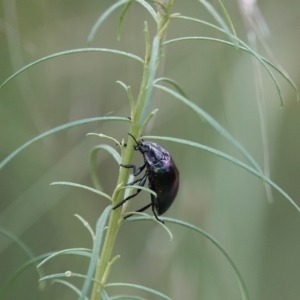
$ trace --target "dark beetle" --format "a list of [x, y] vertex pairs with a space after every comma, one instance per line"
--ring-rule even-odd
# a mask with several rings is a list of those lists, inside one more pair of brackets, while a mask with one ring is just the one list
[[[129, 135], [137, 142], [133, 149], [142, 153], [144, 160], [144, 164], [138, 168], [134, 165], [120, 165], [126, 168], [133, 168], [133, 175], [137, 177], [146, 167], [146, 171], [143, 177], [127, 184], [129, 186], [139, 183], [139, 186], [144, 186], [148, 177], [148, 182], [149, 188], [157, 194], [157, 199], [151, 193], [151, 203], [136, 211], [141, 212], [152, 206], [153, 213], [157, 220], [163, 223], [158, 217], [157, 215], [161, 215], [167, 211], [173, 202], [177, 194], [179, 186], [179, 172], [169, 152], [154, 142], [147, 142], [142, 140], [138, 142], [136, 140], [130, 133]], [[142, 191], [138, 188], [136, 192], [123, 200], [112, 209], [114, 209], [120, 206], [130, 199], [134, 197]]]

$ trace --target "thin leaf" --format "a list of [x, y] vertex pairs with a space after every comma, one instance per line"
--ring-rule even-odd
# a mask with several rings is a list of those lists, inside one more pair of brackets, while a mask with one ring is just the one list
[[[299, 93], [298, 89], [296, 85], [285, 72], [280, 69], [270, 62], [265, 58], [261, 56], [243, 41], [237, 37], [235, 37], [241, 45], [242, 45], [249, 50], [249, 54], [250, 53], [257, 58], [260, 62], [263, 61], [274, 69], [289, 83], [296, 93], [298, 101], [299, 99]], [[215, 29], [221, 32], [226, 33], [223, 29], [215, 25], [205, 21], [199, 19], [183, 16], [175, 16], [174, 18], [187, 20], [200, 23]], [[266, 68], [265, 64], [263, 66]]]
[[[167, 222], [186, 227], [195, 231], [201, 234], [207, 238], [209, 240], [220, 250], [227, 260], [231, 266], [236, 276], [239, 285], [243, 300], [248, 300], [249, 298], [247, 288], [242, 276], [238, 268], [231, 257], [230, 256], [223, 246], [212, 236], [208, 233], [202, 229], [191, 224], [183, 221], [171, 218], [165, 217], [160, 217], [163, 221]], [[143, 217], [136, 217], [138, 218], [133, 218], [127, 221], [142, 221], [146, 220], [147, 222], [147, 219]]]
[[181, 101], [189, 107], [195, 112], [202, 117], [218, 132], [236, 147], [249, 161], [260, 173], [263, 173], [261, 169], [257, 163], [247, 150], [222, 126], [206, 112], [192, 102], [190, 101], [186, 98], [177, 93], [172, 90], [165, 87], [158, 85], [154, 86], [172, 95], [176, 98]]
[[75, 183], [69, 182], [53, 182], [49, 185], [53, 186], [54, 185], [65, 185], [75, 187], [81, 188], [87, 190], [104, 197], [110, 200], [111, 202], [112, 198], [108, 195], [106, 194], [101, 191], [97, 190], [87, 186]]
[[224, 5], [221, 0], [218, 0], [219, 4], [221, 7], [223, 13], [230, 27], [232, 32], [233, 32], [234, 38], [236, 39], [237, 43], [237, 49], [238, 47], [238, 41], [236, 32], [232, 21], [229, 14], [228, 13]]
[[151, 56], [149, 64], [149, 75], [148, 79], [147, 90], [144, 103], [139, 125], [142, 126], [146, 119], [149, 114], [150, 106], [151, 106], [154, 83], [154, 79], [156, 74], [157, 68], [157, 63], [159, 58], [160, 46], [160, 37], [156, 36], [153, 41], [152, 47]]
[[131, 287], [145, 291], [150, 293], [167, 300], [172, 300], [172, 299], [165, 295], [157, 291], [147, 287], [139, 285], [134, 284], [122, 283], [111, 283], [109, 284], [108, 284], [104, 287]]
[[156, 109], [150, 113], [141, 127], [141, 131], [143, 131], [143, 130], [146, 126], [148, 123], [152, 118], [158, 111], [158, 109]]
[[88, 36], [88, 40], [87, 38], [88, 43], [91, 43], [93, 40], [99, 28], [106, 19], [120, 6], [121, 6], [127, 3], [129, 1], [127, 0], [119, 0], [119, 1], [110, 6], [98, 19], [93, 26]]
[[80, 120], [64, 124], [54, 128], [50, 129], [50, 130], [43, 133], [30, 140], [14, 151], [9, 155], [1, 162], [0, 163], [0, 170], [13, 158], [23, 150], [35, 142], [41, 139], [53, 134], [73, 127], [90, 123], [94, 122], [105, 121], [124, 121], [129, 122], [128, 118], [118, 117], [99, 117], [97, 118], [92, 118]]
[[[28, 257], [32, 260], [36, 257], [26, 244], [15, 235], [15, 234], [1, 226], [0, 227], [0, 233], [1, 233], [13, 241], [26, 253]], [[45, 276], [43, 270], [39, 269], [41, 270], [37, 270], [39, 277]], [[43, 286], [39, 287], [42, 289], [45, 287]], [[1, 292], [0, 294], [1, 295]], [[1, 300], [1, 297], [0, 298]]]
[[51, 259], [61, 255], [76, 255], [88, 257], [91, 257], [91, 253], [90, 255], [91, 249], [85, 248], [72, 248], [70, 249], [66, 249], [52, 253], [37, 265], [37, 268], [39, 268]]
[[[72, 290], [78, 295], [80, 296], [80, 300], [82, 295], [82, 294], [80, 290], [72, 284], [68, 282], [63, 280], [57, 280], [59, 279], [55, 280], [54, 279], [53, 283], [60, 283], [67, 286], [68, 287]], [[85, 300], [90, 300], [86, 297], [84, 297]]]
[[110, 262], [109, 260], [105, 269], [105, 271], [103, 275], [102, 280], [104, 282], [106, 282], [108, 278], [112, 267], [114, 263], [118, 261], [120, 259], [120, 255], [116, 255]]
[[40, 260], [53, 254], [52, 251], [51, 253], [47, 253], [31, 259], [25, 263], [20, 266], [9, 278], [1, 288], [0, 291], [0, 299], [5, 299], [4, 297], [7, 293], [12, 285], [19, 276], [29, 267], [36, 264]]
[[155, 11], [146, 1], [142, 0], [134, 0], [137, 2], [141, 4], [150, 14], [158, 25], [159, 22], [158, 17], [156, 12]]
[[[165, 231], [166, 229], [166, 231], [170, 238], [170, 243], [173, 239], [173, 235], [172, 233], [166, 225], [159, 221], [153, 216], [151, 216], [146, 213], [133, 211], [134, 212], [126, 212], [125, 216], [128, 215], [138, 215], [136, 216], [140, 215], [145, 217], [149, 219], [151, 219], [156, 222], [157, 222], [158, 225], [162, 226]], [[129, 221], [132, 219], [130, 218], [131, 219], [127, 219], [124, 221]]]
[[82, 223], [84, 226], [85, 227], [87, 228], [90, 233], [92, 237], [93, 243], [95, 239], [95, 234], [93, 230], [89, 224], [84, 218], [77, 214], [74, 214], [74, 216], [78, 218]]
[[5, 228], [1, 226], [0, 227], [0, 233], [1, 233], [10, 239], [15, 243], [26, 253], [29, 258], [33, 259], [35, 257], [33, 253], [26, 244], [22, 241], [13, 233]]
[[[263, 65], [271, 77], [274, 83], [280, 98], [280, 103], [282, 107], [283, 103], [283, 99], [280, 87], [277, 80], [265, 61], [267, 59], [264, 59], [255, 54], [254, 51], [251, 51], [247, 48], [243, 47], [239, 45], [239, 49], [240, 49], [255, 56]], [[200, 40], [211, 41], [221, 43], [227, 45], [234, 46], [234, 44], [233, 43], [218, 39], [214, 38], [206, 37], [186, 37], [182, 38], [178, 38], [164, 42], [163, 45], [166, 45], [170, 43], [182, 41], [191, 40]]]
[[225, 32], [236, 48], [238, 48], [238, 44], [236, 39], [232, 38], [232, 34], [229, 29], [227, 25], [219, 14], [211, 4], [205, 0], [198, 0], [207, 10], [214, 18], [220, 26]]
[[110, 299], [108, 295], [105, 290], [101, 289], [99, 292], [102, 300], [109, 300]]
[[11, 80], [26, 70], [35, 65], [41, 62], [54, 58], [66, 55], [77, 54], [75, 53], [94, 52], [104, 52], [121, 55], [132, 58], [141, 62], [144, 63], [143, 59], [133, 54], [126, 52], [113, 49], [99, 48], [82, 48], [80, 49], [67, 50], [65, 51], [55, 53], [37, 60], [27, 65], [20, 69], [8, 78], [0, 85], [0, 89]]
[[225, 249], [216, 239], [206, 232], [200, 228], [186, 222], [185, 222], [171, 218], [166, 217], [162, 217], [162, 220], [168, 222], [186, 227], [204, 235], [207, 238], [221, 251], [228, 261], [233, 269], [237, 279], [242, 296], [242, 300], [248, 300], [249, 298], [247, 288], [242, 276], [238, 268], [235, 264], [233, 260]]
[[105, 150], [111, 154], [118, 164], [118, 166], [121, 162], [121, 158], [118, 152], [112, 147], [108, 145], [100, 145], [93, 147], [90, 153], [90, 155], [89, 166], [91, 179], [95, 188], [98, 190], [103, 190], [102, 186], [100, 183], [100, 181], [97, 175], [97, 163], [96, 165], [98, 151], [101, 149]]
[[158, 83], [160, 81], [166, 82], [170, 84], [183, 96], [187, 98], [188, 98], [187, 94], [185, 92], [176, 81], [170, 78], [164, 77], [160, 77], [162, 78], [158, 78], [154, 80], [154, 84]]
[[[53, 280], [53, 279], [62, 278], [67, 278], [74, 277], [86, 279], [86, 275], [75, 273], [74, 273], [70, 271], [66, 271], [65, 273], [61, 273], [53, 274], [40, 278], [39, 282], [40, 281]], [[101, 283], [95, 280], [95, 279], [91, 279], [95, 282], [99, 284], [101, 284]]]
[[135, 107], [135, 105], [133, 97], [131, 91], [130, 86], [125, 85], [122, 81], [117, 81], [117, 83], [118, 83], [126, 90], [129, 102], [131, 107], [131, 111], [134, 111]]
[[99, 219], [98, 219], [96, 227], [96, 238], [94, 243], [92, 255], [89, 266], [86, 279], [85, 279], [81, 292], [82, 292], [80, 297], [79, 300], [83, 300], [86, 296], [88, 293], [91, 282], [94, 274], [98, 259], [102, 241], [104, 229], [110, 212], [112, 208], [112, 206], [108, 206], [103, 212]]
[[247, 165], [233, 157], [226, 154], [218, 150], [193, 142], [181, 139], [169, 137], [149, 136], [143, 136], [143, 138], [164, 140], [178, 143], [182, 144], [201, 149], [221, 157], [239, 166], [253, 174], [267, 183], [275, 189], [281, 194], [296, 208], [299, 213], [300, 209], [297, 205], [288, 194], [272, 181], [261, 173], [257, 171], [251, 167]]
[[118, 24], [117, 35], [117, 39], [120, 40], [121, 30], [124, 18], [126, 13], [130, 7], [133, 2], [133, 0], [129, 0], [124, 6], [120, 15]]
[[110, 300], [147, 300], [147, 299], [142, 297], [130, 295], [118, 295], [110, 297]]
[[119, 141], [114, 138], [113, 137], [102, 134], [93, 133], [89, 133], [85, 136], [97, 136], [99, 137], [108, 139], [114, 141], [116, 145], [121, 146], [119, 142]]

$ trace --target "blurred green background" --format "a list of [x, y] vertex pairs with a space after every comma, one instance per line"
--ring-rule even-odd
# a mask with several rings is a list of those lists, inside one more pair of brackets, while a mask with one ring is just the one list
[[[181, 172], [181, 186], [176, 201], [166, 215], [184, 220], [201, 227], [217, 238], [228, 251], [238, 266], [247, 284], [251, 299], [264, 300], [300, 299], [300, 215], [278, 192], [273, 192], [274, 204], [269, 206], [262, 182], [252, 175], [230, 163], [207, 153], [171, 143], [161, 142], [162, 146], [170, 151]], [[128, 125], [109, 123], [95, 123], [71, 129], [40, 141], [23, 151], [0, 172], [0, 225], [18, 235], [37, 255], [47, 252], [75, 247], [91, 247], [91, 240], [87, 231], [73, 215], [78, 213], [92, 224], [92, 228], [108, 201], [84, 190], [48, 185], [54, 181], [71, 181], [91, 186], [88, 168], [89, 152], [94, 145], [105, 142], [96, 137], [85, 137], [86, 133], [95, 132], [110, 135], [119, 140], [127, 137]], [[61, 57], [37, 65], [19, 76], [0, 90], [0, 156], [1, 160], [22, 144], [52, 127], [76, 120], [109, 114], [126, 117], [131, 114], [125, 91], [115, 81], [120, 80], [131, 86], [133, 95], [137, 96], [143, 68], [138, 62], [120, 56], [102, 53], [85, 53]], [[174, 238], [171, 244], [165, 230], [151, 222], [125, 224], [119, 234], [114, 253], [122, 257], [113, 267], [109, 281], [135, 283], [157, 289], [175, 299], [227, 300], [241, 299], [234, 273], [223, 256], [209, 241], [193, 232], [170, 225]], [[251, 56], [221, 44], [190, 41], [170, 45], [166, 48], [164, 66], [159, 72], [180, 82], [192, 101], [198, 104], [215, 118], [244, 145], [259, 163], [263, 166], [263, 150], [254, 79], [259, 75], [254, 71]], [[87, 35], [98, 17], [113, 1], [80, 1], [76, 0], [30, 1], [3, 0], [0, 4], [0, 82], [25, 65], [41, 57], [64, 50], [87, 47]], [[271, 179], [286, 191], [299, 205], [300, 143], [299, 103], [293, 90], [280, 76], [276, 75], [281, 86], [285, 102], [282, 108], [274, 85], [266, 71], [262, 70], [262, 77], [268, 134]], [[300, 86], [300, 0], [267, 0], [258, 2], [271, 33], [266, 39], [274, 55], [298, 86]], [[179, 102], [162, 92], [156, 92], [153, 108], [160, 108], [154, 121], [145, 133], [189, 139], [221, 150], [244, 161], [242, 155], [207, 124]], [[151, 34], [155, 34], [155, 27], [151, 18], [140, 4], [134, 4], [126, 16], [120, 42], [115, 38], [120, 9], [103, 24], [91, 46], [117, 49], [131, 52], [144, 57], [143, 25], [148, 20]], [[76, 295], [65, 286], [47, 284], [45, 291], [39, 291], [37, 271], [32, 267], [19, 277], [5, 299], [76, 299]], [[23, 251], [7, 238], [0, 235], [0, 287], [27, 258]], [[225, 37], [212, 29], [185, 21], [176, 20], [171, 24], [167, 37], [200, 36]], [[111, 194], [116, 184], [118, 168], [114, 160], [102, 151], [98, 158], [99, 176], [107, 194]], [[63, 256], [44, 265], [46, 274], [69, 271], [86, 273], [88, 260], [81, 258]], [[177, 1], [173, 11], [215, 22], [198, 1]], [[237, 1], [224, 1], [240, 38], [247, 41], [247, 32]], [[149, 202], [149, 195], [142, 193], [132, 201], [132, 208], [138, 208]], [[139, 291], [111, 290], [111, 295], [120, 292], [141, 295], [148, 299], [158, 299]], [[259, 45], [258, 51], [268, 57], [266, 51]], [[81, 287], [82, 280], [69, 280]], [[136, 155], [135, 162], [141, 162], [141, 155]], [[212, 3], [218, 8], [218, 1]]]

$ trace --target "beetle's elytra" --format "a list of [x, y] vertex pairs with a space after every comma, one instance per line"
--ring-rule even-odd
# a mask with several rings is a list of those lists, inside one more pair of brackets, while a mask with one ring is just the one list
[[[136, 140], [130, 133], [129, 135], [137, 142], [133, 149], [142, 153], [144, 160], [144, 164], [138, 168], [134, 165], [121, 165], [122, 167], [129, 168], [133, 168], [133, 175], [137, 176], [146, 168], [144, 176], [128, 184], [129, 185], [133, 185], [139, 182], [139, 186], [144, 186], [148, 177], [148, 187], [157, 194], [157, 199], [151, 193], [151, 203], [140, 209], [136, 212], [142, 212], [151, 206], [153, 213], [157, 220], [163, 223], [158, 217], [167, 211], [172, 204], [177, 194], [179, 186], [179, 172], [169, 152], [167, 151], [159, 145], [153, 142], [147, 142], [142, 140], [138, 142]], [[112, 209], [115, 209], [123, 204], [130, 199], [134, 197], [142, 191], [138, 187], [136, 192], [123, 200]]]

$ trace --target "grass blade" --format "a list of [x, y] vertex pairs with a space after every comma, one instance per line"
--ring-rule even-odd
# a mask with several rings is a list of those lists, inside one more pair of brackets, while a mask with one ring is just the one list
[[[229, 29], [227, 25], [219, 14], [211, 4], [205, 0], [198, 0], [207, 10], [214, 18], [227, 35], [232, 42], [234, 45], [235, 43], [235, 47], [238, 48], [238, 44], [237, 40], [232, 37], [232, 34]], [[228, 18], [229, 16], [227, 12]], [[231, 24], [232, 24], [231, 20], [230, 23]], [[233, 32], [235, 32], [234, 30]], [[225, 10], [225, 7], [224, 8]], [[223, 11], [224, 13], [224, 10]], [[230, 21], [230, 18], [229, 19]]]
[[262, 170], [254, 159], [248, 152], [230, 133], [214, 119], [207, 113], [199, 107], [190, 101], [186, 98], [177, 93], [172, 90], [165, 87], [158, 85], [154, 86], [172, 95], [176, 98], [181, 101], [188, 106], [195, 112], [202, 117], [218, 132], [236, 147], [249, 161], [261, 174]]
[[[279, 68], [277, 67], [265, 58], [260, 55], [244, 42], [236, 36], [232, 36], [235, 37], [242, 46], [248, 50], [247, 52], [248, 52], [254, 56], [255, 56], [255, 58], [259, 60], [267, 70], [268, 72], [267, 66], [262, 63], [264, 62], [270, 66], [280, 74], [291, 86], [294, 90], [296, 94], [297, 98], [298, 101], [299, 99], [299, 93], [298, 89], [296, 85], [286, 73]], [[205, 21], [195, 18], [188, 17], [184, 16], [175, 16], [174, 18], [192, 21], [197, 22], [215, 29], [221, 32], [226, 33], [223, 29], [215, 25]], [[239, 44], [239, 48], [244, 51], [247, 51], [242, 48], [241, 48]]]
[[92, 255], [87, 273], [87, 276], [84, 282], [79, 300], [84, 300], [84, 299], [88, 293], [91, 282], [93, 279], [93, 277], [97, 263], [98, 258], [101, 247], [102, 240], [105, 226], [112, 207], [113, 206], [108, 206], [104, 211], [100, 217], [97, 222], [96, 229], [96, 238], [94, 243]]
[[106, 287], [131, 287], [145, 291], [167, 300], [172, 300], [172, 299], [165, 295], [153, 289], [143, 286], [134, 284], [122, 283], [109, 283], [111, 284], [107, 284]]
[[[82, 296], [82, 292], [76, 287], [72, 284], [64, 280], [62, 280], [56, 279], [58, 280], [54, 280], [53, 283], [60, 283], [67, 286], [68, 287], [72, 290], [78, 295], [81, 297]], [[86, 297], [84, 297], [84, 300], [90, 300]]]
[[23, 150], [35, 142], [41, 139], [53, 134], [73, 127], [90, 123], [94, 122], [105, 121], [124, 121], [129, 122], [131, 121], [127, 118], [119, 117], [96, 117], [98, 118], [94, 118], [84, 119], [64, 124], [54, 128], [50, 129], [50, 130], [43, 133], [30, 140], [18, 148], [9, 155], [2, 161], [0, 163], [0, 170], [11, 160], [18, 154]]
[[53, 182], [49, 185], [64, 185], [76, 187], [88, 190], [94, 193], [104, 197], [110, 200], [111, 202], [112, 198], [110, 196], [104, 193], [103, 192], [84, 185], [79, 184], [70, 182]]
[[8, 78], [0, 85], [0, 89], [5, 85], [11, 80], [26, 70], [35, 65], [44, 61], [58, 57], [60, 57], [66, 55], [89, 52], [103, 52], [121, 55], [137, 60], [143, 63], [145, 63], [143, 59], [133, 54], [119, 50], [102, 48], [80, 48], [82, 49], [78, 49], [68, 50], [64, 51], [55, 53], [37, 60], [27, 65], [20, 69]]
[[160, 46], [160, 37], [156, 36], [153, 41], [152, 47], [151, 56], [149, 64], [149, 75], [147, 87], [147, 90], [145, 98], [145, 103], [144, 103], [140, 121], [140, 126], [142, 126], [147, 118], [148, 117], [151, 104], [154, 85], [154, 79], [156, 74], [157, 68], [157, 63], [159, 58]]
[[14, 282], [27, 268], [35, 264], [42, 259], [49, 256], [53, 254], [52, 251], [51, 253], [47, 253], [31, 259], [19, 267], [9, 278], [1, 288], [0, 291], [0, 299], [5, 299], [4, 297], [7, 293]]
[[283, 190], [271, 180], [267, 177], [262, 174], [251, 167], [233, 157], [226, 154], [218, 150], [193, 142], [181, 139], [169, 137], [149, 136], [143, 136], [143, 138], [164, 140], [186, 145], [200, 149], [216, 155], [225, 159], [235, 164], [248, 171], [270, 185], [271, 186], [281, 194], [295, 207], [298, 212], [300, 212], [300, 208], [287, 193]]
[[98, 30], [104, 21], [119, 7], [130, 1], [126, 0], [119, 0], [119, 1], [110, 6], [98, 19], [93, 26], [88, 36], [87, 42], [90, 43], [92, 42]]
[[39, 268], [47, 262], [53, 258], [62, 255], [79, 255], [87, 257], [91, 257], [91, 253], [90, 255], [91, 249], [83, 248], [70, 248], [72, 249], [67, 249], [59, 251], [52, 253], [48, 256], [36, 266]]

